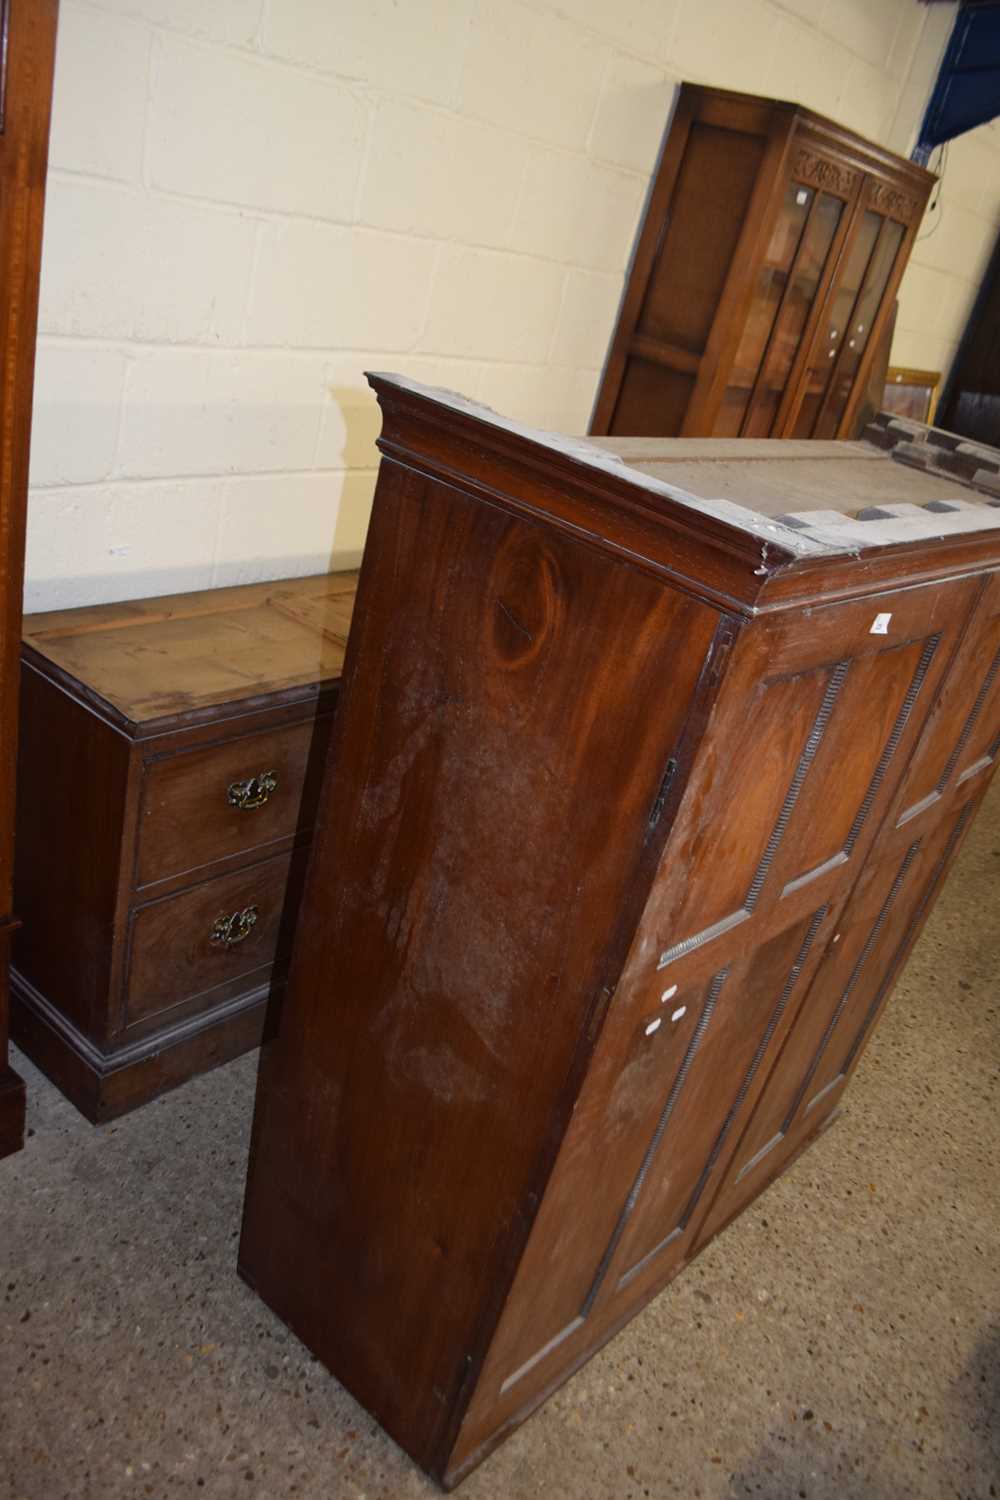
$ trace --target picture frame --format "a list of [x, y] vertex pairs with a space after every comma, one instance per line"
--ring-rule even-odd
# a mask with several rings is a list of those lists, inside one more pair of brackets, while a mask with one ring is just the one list
[[883, 409], [897, 415], [932, 425], [937, 404], [942, 378], [941, 372], [922, 370], [906, 367], [888, 366], [882, 404]]

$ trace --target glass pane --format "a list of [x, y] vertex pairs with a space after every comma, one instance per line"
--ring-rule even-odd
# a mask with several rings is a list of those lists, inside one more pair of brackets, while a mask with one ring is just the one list
[[869, 338], [872, 324], [876, 317], [904, 235], [904, 225], [890, 221], [882, 233], [868, 270], [861, 295], [856, 303], [847, 332], [847, 341], [836, 367], [830, 394], [817, 422], [814, 435], [819, 438], [834, 437], [848, 402], [861, 358]]
[[826, 326], [822, 331], [806, 380], [806, 392], [796, 423], [793, 435], [799, 439], [813, 436], [813, 429], [847, 325], [851, 322], [854, 307], [882, 222], [882, 217], [868, 210], [864, 216], [848, 250], [844, 267], [837, 284]]
[[804, 235], [753, 398], [749, 416], [744, 427], [743, 436], [769, 436], [802, 335], [844, 207], [843, 201], [828, 194], [821, 194]]
[[788, 280], [789, 271], [796, 254], [814, 195], [814, 190], [792, 183], [787, 187], [784, 201], [773, 231], [735, 359], [731, 378], [713, 427], [713, 434], [721, 436], [735, 436], [739, 434], [743, 418]]

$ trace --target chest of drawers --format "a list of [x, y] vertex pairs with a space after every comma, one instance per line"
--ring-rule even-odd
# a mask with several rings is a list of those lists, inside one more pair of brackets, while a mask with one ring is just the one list
[[12, 1035], [91, 1121], [108, 1120], [259, 1043], [272, 981], [289, 943], [353, 604], [356, 574], [345, 573], [31, 616], [24, 624], [14, 911], [22, 924], [13, 948]]

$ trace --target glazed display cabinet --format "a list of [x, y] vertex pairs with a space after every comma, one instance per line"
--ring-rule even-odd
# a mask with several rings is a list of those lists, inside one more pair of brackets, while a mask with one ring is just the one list
[[643, 222], [592, 420], [593, 434], [830, 438], [855, 436], [858, 405], [934, 180], [926, 170], [797, 105], [684, 83]]

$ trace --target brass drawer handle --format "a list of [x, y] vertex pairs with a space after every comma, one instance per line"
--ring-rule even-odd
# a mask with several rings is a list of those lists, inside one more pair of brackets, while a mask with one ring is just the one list
[[258, 920], [258, 908], [254, 904], [243, 909], [218, 918], [212, 928], [210, 936], [212, 942], [231, 947], [243, 941], [250, 935]]
[[234, 782], [228, 786], [228, 803], [241, 810], [252, 810], [265, 804], [279, 784], [274, 770], [261, 772], [244, 780]]

